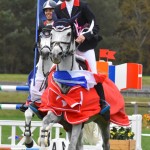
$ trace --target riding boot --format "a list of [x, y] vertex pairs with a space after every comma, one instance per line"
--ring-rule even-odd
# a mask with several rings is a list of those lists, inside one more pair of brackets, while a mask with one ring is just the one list
[[29, 106], [30, 109], [36, 114], [38, 118], [42, 120], [46, 114], [47, 113], [43, 113], [38, 110], [38, 108], [34, 103], [33, 101]]
[[106, 119], [104, 120], [109, 120], [110, 118], [110, 105], [105, 101], [105, 97], [103, 87], [101, 83], [97, 83], [97, 85], [95, 85], [95, 88], [100, 98], [100, 105], [101, 109], [100, 114], [101, 115]]
[[19, 109], [20, 111], [25, 112], [28, 108], [29, 107], [25, 104], [22, 104]]

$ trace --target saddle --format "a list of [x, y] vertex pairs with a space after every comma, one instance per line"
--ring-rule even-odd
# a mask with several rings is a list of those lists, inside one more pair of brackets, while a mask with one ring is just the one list
[[90, 70], [88, 63], [85, 58], [81, 57], [83, 56], [76, 55], [76, 60], [79, 65], [80, 69], [86, 70]]

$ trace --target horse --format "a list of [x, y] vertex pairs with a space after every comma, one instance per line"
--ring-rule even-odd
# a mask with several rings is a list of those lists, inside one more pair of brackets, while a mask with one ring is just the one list
[[51, 31], [50, 27], [46, 27], [48, 28], [43, 28], [43, 29], [39, 37], [39, 42], [37, 46], [39, 54], [39, 60], [36, 66], [36, 75], [35, 80], [34, 82], [33, 76], [31, 73], [30, 85], [29, 84], [30, 90], [30, 103], [25, 111], [24, 116], [25, 114], [25, 129], [24, 134], [25, 142], [24, 142], [26, 147], [29, 148], [33, 146], [33, 139], [32, 139], [30, 127], [31, 127], [31, 121], [34, 114], [36, 114], [41, 120], [44, 116], [44, 114], [40, 113], [37, 108], [38, 108], [41, 102], [40, 99], [41, 96], [46, 87], [45, 85], [46, 83], [46, 78], [50, 69], [52, 66], [52, 61], [50, 61], [49, 52], [50, 42], [49, 44], [50, 38], [50, 31]]
[[[63, 116], [66, 115], [66, 112], [61, 113], [56, 115], [56, 111], [51, 109], [49, 104], [45, 109], [45, 103], [46, 105], [49, 103], [47, 97], [50, 97], [47, 95], [51, 86], [44, 91], [44, 92], [46, 96], [42, 98], [42, 104], [39, 110], [42, 111], [46, 111], [47, 115], [43, 118], [42, 124], [41, 135], [39, 143], [42, 148], [46, 147], [47, 145], [47, 136], [52, 123], [61, 123], [67, 131], [69, 136], [69, 140], [70, 142], [68, 148], [68, 150], [83, 150], [83, 145], [81, 141], [82, 135], [83, 134], [82, 130], [84, 126], [85, 123], [94, 122], [97, 124], [100, 130], [102, 135], [103, 143], [102, 145], [104, 150], [108, 150], [110, 149], [109, 140], [110, 135], [109, 133], [110, 127], [109, 129], [110, 122], [105, 120], [104, 119], [99, 113], [100, 110], [96, 111], [95, 114], [89, 117], [83, 121], [78, 123], [72, 124], [69, 122], [65, 120], [67, 119]], [[50, 74], [52, 74], [51, 78], [49, 74], [49, 78], [51, 82], [53, 80], [52, 84], [56, 84], [57, 88], [59, 87], [60, 93], [64, 95], [68, 94], [71, 89], [71, 87], [68, 82], [68, 84], [64, 84], [63, 80], [55, 78], [55, 73], [63, 71], [71, 71], [69, 72], [77, 71], [82, 72], [82, 68], [77, 61], [77, 57], [75, 53], [75, 52], [77, 48], [75, 42], [75, 37], [74, 37], [72, 25], [70, 25], [70, 24], [66, 26], [62, 25], [54, 26], [51, 32], [50, 47], [50, 59], [55, 65], [56, 63], [56, 70]], [[78, 60], [83, 61], [79, 56]], [[66, 102], [63, 102], [64, 107], [66, 104]], [[78, 94], [82, 96], [81, 92]], [[75, 112], [68, 112], [72, 114]], [[90, 74], [89, 71], [85, 72]], [[88, 89], [83, 88], [86, 90]], [[95, 90], [94, 88], [91, 89]], [[59, 98], [58, 96], [56, 99]], [[98, 102], [97, 105], [99, 105]], [[89, 92], [90, 94], [90, 89]]]

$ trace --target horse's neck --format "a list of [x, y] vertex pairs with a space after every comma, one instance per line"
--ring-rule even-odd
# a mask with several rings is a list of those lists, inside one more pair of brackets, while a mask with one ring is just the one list
[[[76, 63], [75, 55], [74, 55], [71, 57], [72, 56], [66, 57], [64, 60], [63, 59], [59, 65], [58, 64], [56, 70], [62, 71], [66, 70], [71, 71], [75, 70], [79, 70], [79, 67], [77, 61]], [[68, 92], [71, 87], [67, 85], [61, 84], [57, 82], [57, 83], [60, 88], [63, 94], [64, 92], [64, 94], [68, 93]]]
[[50, 59], [51, 58], [46, 59], [42, 59], [41, 55], [39, 58], [39, 61], [37, 65], [38, 68], [37, 73], [38, 74], [44, 77], [43, 75], [46, 75], [50, 70], [53, 64]]
[[56, 68], [60, 71], [69, 70], [67, 71], [71, 70], [69, 71], [78, 70], [79, 70], [79, 67], [77, 62], [76, 61], [75, 55], [71, 56], [70, 56], [63, 59], [60, 64], [56, 65], [59, 66]]

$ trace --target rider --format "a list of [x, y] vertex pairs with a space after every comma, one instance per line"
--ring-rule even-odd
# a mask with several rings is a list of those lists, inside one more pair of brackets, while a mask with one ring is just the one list
[[[40, 96], [42, 95], [44, 88], [43, 90], [39, 90], [39, 89], [42, 85], [42, 84], [45, 79], [44, 74], [38, 73], [38, 67], [37, 68], [36, 72], [35, 81], [35, 85], [39, 85], [38, 86], [34, 86], [33, 82], [34, 82], [33, 78], [32, 80], [33, 75], [33, 71], [31, 71], [31, 73], [29, 75], [28, 79], [28, 83], [30, 87], [30, 94], [28, 98], [29, 100], [19, 109], [24, 112], [28, 107], [26, 105], [31, 102], [35, 102], [40, 104]], [[57, 5], [55, 1], [51, 0], [47, 0], [43, 5], [43, 11], [45, 15], [46, 19], [46, 20], [40, 22], [39, 29], [38, 28], [39, 38], [38, 38], [39, 40], [41, 36], [47, 36], [48, 33], [50, 36], [50, 31], [51, 31], [53, 23], [52, 16], [55, 6]], [[39, 59], [37, 65], [37, 66], [41, 66], [40, 63], [41, 65], [41, 59]], [[36, 107], [34, 104], [35, 103], [31, 103], [30, 107], [31, 106]], [[49, 32], [45, 32], [45, 31], [49, 31]], [[38, 113], [37, 115], [40, 117]]]
[[[76, 41], [79, 45], [78, 48], [79, 49], [75, 52], [79, 55], [83, 56], [88, 62], [92, 72], [95, 73], [97, 73], [96, 65], [96, 61], [94, 49], [97, 45], [100, 40], [102, 40], [102, 37], [98, 35], [99, 30], [99, 26], [95, 24], [95, 17], [94, 15], [87, 4], [88, 3], [83, 2], [79, 0], [60, 0], [63, 2], [55, 7], [55, 12], [57, 19], [62, 19], [64, 18], [69, 19], [75, 16], [77, 16], [76, 23], [77, 23], [79, 27], [90, 26], [92, 22], [93, 19], [94, 23], [94, 26], [92, 32], [90, 32], [83, 34], [79, 34], [76, 39]], [[106, 102], [105, 99], [103, 88], [101, 83], [98, 83], [95, 87], [96, 90], [101, 99], [100, 102], [101, 110], [100, 114], [104, 115], [105, 113], [109, 111], [110, 107]], [[78, 14], [80, 15], [77, 15]]]
[[57, 5], [55, 1], [51, 0], [47, 0], [43, 5], [43, 11], [45, 15], [46, 19], [46, 20], [40, 22], [39, 29], [39, 34], [41, 32], [44, 27], [49, 26], [51, 28], [52, 28], [53, 22], [53, 15], [54, 9], [56, 6]]

